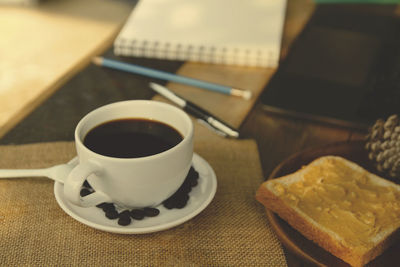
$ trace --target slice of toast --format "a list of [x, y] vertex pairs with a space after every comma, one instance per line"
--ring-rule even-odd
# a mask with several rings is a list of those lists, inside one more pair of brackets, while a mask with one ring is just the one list
[[259, 188], [255, 198], [267, 208], [276, 213], [307, 238], [313, 241], [332, 254], [353, 266], [362, 266], [381, 254], [386, 248], [400, 238], [400, 186], [385, 179], [371, 173], [354, 163], [341, 157], [333, 156], [325, 156], [315, 160], [306, 166], [291, 174], [264, 182]]

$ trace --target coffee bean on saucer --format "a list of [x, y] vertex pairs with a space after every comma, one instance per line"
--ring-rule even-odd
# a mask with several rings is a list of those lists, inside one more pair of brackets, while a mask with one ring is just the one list
[[191, 190], [191, 187], [189, 186], [185, 186], [180, 188], [170, 197], [173, 198], [174, 198], [184, 194], [188, 194]]
[[189, 179], [186, 179], [176, 192], [173, 195], [173, 196], [176, 195], [186, 194], [190, 192], [192, 189], [192, 188], [189, 181], [187, 180]]
[[[145, 217], [153, 217], [159, 215], [160, 211], [156, 208], [133, 209], [132, 211], [126, 210], [120, 213], [116, 209], [113, 203], [101, 203], [96, 206], [104, 211], [107, 218], [112, 219], [118, 219], [118, 224], [122, 226], [130, 225], [132, 219], [137, 220], [141, 220]], [[193, 187], [197, 186], [198, 182], [199, 174], [192, 166], [189, 171], [188, 175], [186, 176], [185, 180], [176, 192], [162, 203], [165, 208], [170, 209], [181, 209], [185, 207], [189, 199], [189, 194]], [[82, 194], [90, 194], [92, 189], [91, 190], [90, 184], [85, 181], [85, 188], [81, 190], [87, 189]]]
[[192, 176], [194, 174], [195, 170], [193, 166], [191, 166], [188, 173], [188, 176]]
[[147, 217], [154, 217], [158, 215], [159, 215], [160, 211], [158, 209], [154, 208], [144, 208], [144, 212]]
[[96, 206], [96, 207], [101, 208], [101, 209], [109, 204], [109, 203], [104, 202], [102, 203], [101, 203], [97, 205]]
[[187, 195], [181, 195], [183, 196], [179, 196], [176, 200], [175, 204], [175, 208], [181, 209], [185, 207], [189, 199], [189, 196]]
[[122, 212], [119, 215], [118, 224], [124, 226], [126, 226], [130, 224], [131, 222], [130, 214], [129, 210], [126, 210]]
[[191, 187], [195, 187], [198, 183], [198, 180], [196, 179], [191, 179], [190, 182]]
[[83, 188], [82, 190], [81, 188], [80, 195], [82, 197], [84, 197], [92, 193], [89, 189], [85, 188]]
[[177, 202], [177, 204], [175, 206], [176, 209], [181, 209], [185, 207], [187, 203], [188, 202], [182, 202], [184, 201], [180, 202]]
[[141, 220], [145, 217], [145, 213], [144, 210], [140, 209], [133, 209], [132, 211], [131, 209], [130, 215], [133, 219], [137, 220]]
[[184, 183], [184, 188], [182, 188], [184, 192], [184, 193], [189, 194], [187, 193], [191, 192], [192, 188], [192, 184], [191, 186], [192, 182], [191, 179], [187, 179], [186, 183]]
[[193, 178], [197, 180], [199, 178], [199, 174], [192, 166], [189, 172], [188, 177]]
[[116, 210], [114, 204], [112, 203], [103, 203], [101, 207], [104, 212], [115, 210]]
[[112, 210], [108, 210], [105, 212], [105, 216], [109, 219], [117, 219], [119, 217], [119, 213], [114, 209]]
[[174, 198], [169, 198], [163, 202], [163, 206], [168, 209], [173, 209], [175, 207], [175, 203]]

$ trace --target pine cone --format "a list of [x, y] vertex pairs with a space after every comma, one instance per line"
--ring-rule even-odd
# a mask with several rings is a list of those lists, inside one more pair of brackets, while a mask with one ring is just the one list
[[392, 115], [385, 121], [381, 119], [377, 120], [371, 129], [367, 137], [366, 148], [369, 154], [368, 155], [369, 159], [373, 161], [378, 171], [387, 176], [400, 179], [400, 119], [398, 115]]

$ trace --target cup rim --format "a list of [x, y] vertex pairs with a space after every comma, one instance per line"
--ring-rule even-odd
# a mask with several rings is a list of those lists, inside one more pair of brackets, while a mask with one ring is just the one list
[[[149, 160], [155, 158], [163, 157], [167, 156], [172, 153], [176, 150], [190, 142], [191, 142], [193, 135], [194, 127], [191, 119], [187, 113], [173, 105], [153, 100], [128, 100], [122, 101], [115, 102], [101, 106], [91, 111], [82, 117], [75, 128], [74, 135], [76, 145], [78, 145], [84, 150], [91, 155], [95, 156], [97, 158], [119, 161], [142, 161]], [[153, 105], [164, 106], [173, 109], [182, 115], [184, 119], [188, 124], [189, 128], [188, 133], [185, 135], [178, 130], [183, 138], [178, 144], [171, 148], [165, 151], [152, 155], [143, 157], [131, 158], [124, 158], [112, 157], [100, 154], [93, 151], [86, 147], [81, 139], [79, 135], [80, 130], [83, 126], [86, 121], [90, 117], [94, 114], [104, 109], [108, 109], [112, 106], [122, 105], [126, 105], [130, 103], [147, 103]], [[175, 129], [175, 126], [169, 125]], [[127, 117], [120, 117], [123, 119]], [[103, 123], [108, 121], [106, 119]]]

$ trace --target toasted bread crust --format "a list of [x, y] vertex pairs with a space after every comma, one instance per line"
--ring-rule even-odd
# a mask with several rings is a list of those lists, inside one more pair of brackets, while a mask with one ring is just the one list
[[364, 261], [361, 255], [354, 255], [350, 248], [343, 246], [335, 239], [327, 233], [316, 227], [297, 213], [294, 209], [287, 205], [283, 201], [264, 186], [261, 186], [256, 193], [256, 199], [260, 202], [267, 208], [275, 213], [307, 238], [313, 241], [332, 254], [353, 266], [364, 266]]
[[[335, 256], [353, 266], [363, 266], [376, 257], [383, 253], [386, 248], [393, 244], [396, 240], [400, 239], [400, 230], [398, 229], [385, 238], [372, 248], [362, 248], [354, 247], [349, 244], [338, 239], [339, 238], [320, 227], [313, 221], [286, 203], [272, 191], [268, 187], [267, 182], [264, 182], [259, 188], [256, 193], [256, 199], [268, 209], [275, 213], [304, 236], [311, 240]], [[294, 173], [280, 178], [278, 179], [289, 179], [303, 170], [301, 169]]]

